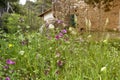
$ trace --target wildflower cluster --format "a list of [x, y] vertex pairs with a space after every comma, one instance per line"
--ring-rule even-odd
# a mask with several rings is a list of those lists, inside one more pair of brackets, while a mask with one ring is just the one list
[[60, 33], [55, 36], [56, 40], [57, 40], [63, 37], [67, 32], [67, 31], [68, 30], [64, 29], [60, 31]]
[[0, 76], [0, 80], [4, 79], [7, 80], [11, 80], [10, 77], [13, 73], [15, 71], [12, 69], [12, 65], [15, 65], [16, 62], [10, 59], [7, 59], [5, 64], [3, 64], [2, 74], [4, 75]]

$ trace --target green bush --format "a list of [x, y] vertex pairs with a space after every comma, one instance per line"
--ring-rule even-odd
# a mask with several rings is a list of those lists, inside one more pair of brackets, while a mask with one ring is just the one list
[[24, 21], [24, 16], [22, 16], [18, 14], [12, 13], [13, 14], [5, 13], [2, 17], [3, 23], [2, 28], [5, 32], [9, 33], [13, 33], [17, 32], [20, 28], [25, 29], [23, 28], [27, 26], [26, 25]]

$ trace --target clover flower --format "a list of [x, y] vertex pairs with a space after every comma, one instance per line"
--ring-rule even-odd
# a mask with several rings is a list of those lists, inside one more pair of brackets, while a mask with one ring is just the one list
[[16, 63], [15, 62], [9, 59], [7, 61], [6, 59], [6, 64], [12, 65]]

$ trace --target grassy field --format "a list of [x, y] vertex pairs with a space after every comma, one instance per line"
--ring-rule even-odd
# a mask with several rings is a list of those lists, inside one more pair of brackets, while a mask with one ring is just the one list
[[50, 35], [42, 35], [36, 32], [34, 33], [14, 34], [7, 34], [3, 35], [7, 38], [1, 38], [0, 41], [0, 80], [120, 80], [120, 40], [118, 39], [109, 40], [108, 38], [104, 38], [100, 40], [94, 40], [92, 35], [88, 35], [80, 36], [82, 35], [76, 36], [78, 35], [74, 36], [69, 34], [64, 30], [59, 33], [54, 34]]

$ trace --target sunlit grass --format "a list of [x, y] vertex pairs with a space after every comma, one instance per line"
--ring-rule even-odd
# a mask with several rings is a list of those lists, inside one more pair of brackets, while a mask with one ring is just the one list
[[[91, 35], [79, 36], [75, 36], [69, 35], [65, 33], [63, 36], [58, 39], [56, 39], [55, 35], [54, 35], [47, 37], [36, 32], [37, 33], [30, 33], [15, 35], [10, 35], [12, 34], [6, 35], [8, 37], [0, 40], [0, 72], [1, 70], [0, 77], [1, 79], [5, 79], [7, 77], [11, 78], [11, 80], [118, 80], [120, 79], [119, 74], [120, 76], [120, 62], [120, 54], [119, 45], [120, 41], [118, 40], [109, 40], [105, 38], [101, 40], [98, 41], [91, 38], [95, 37]], [[9, 59], [16, 62], [14, 63], [16, 64], [10, 65], [6, 64], [6, 60], [8, 60]], [[3, 67], [5, 66], [9, 66], [9, 68], [5, 69]]]

